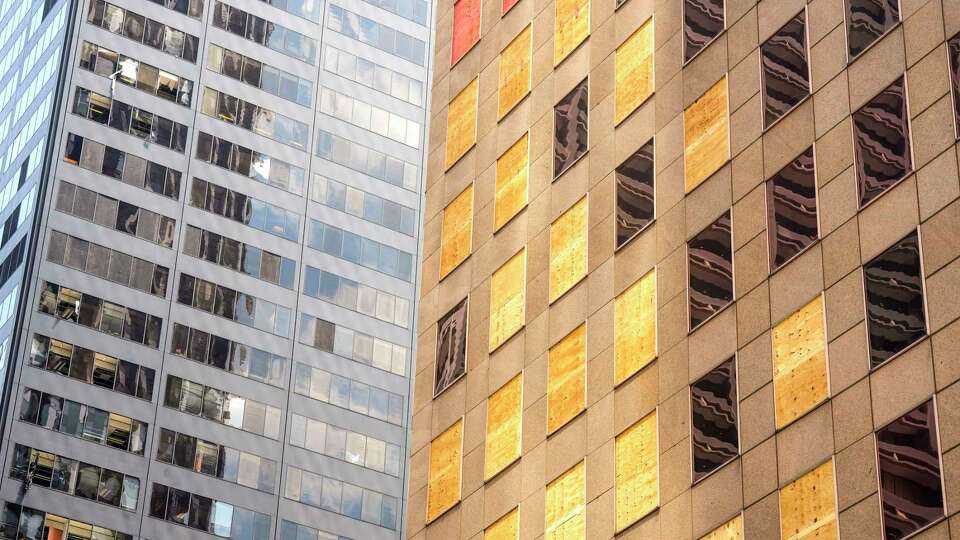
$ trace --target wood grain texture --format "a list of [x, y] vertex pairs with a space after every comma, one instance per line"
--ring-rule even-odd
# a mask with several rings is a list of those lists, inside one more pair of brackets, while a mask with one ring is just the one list
[[729, 158], [729, 122], [727, 92], [727, 78], [726, 75], [684, 111], [684, 140], [685, 190], [687, 194], [719, 169]]
[[619, 384], [654, 360], [657, 354], [656, 283], [656, 270], [652, 269], [615, 299], [614, 339], [615, 343], [614, 360], [614, 384]]
[[659, 504], [658, 473], [658, 437], [657, 414], [656, 409], [615, 438], [616, 531], [621, 531], [657, 508]]
[[484, 530], [483, 540], [517, 540], [519, 537], [519, 507], [516, 507]]
[[829, 460], [780, 490], [780, 498], [781, 540], [830, 540], [838, 538], [835, 489], [833, 461]]
[[555, 7], [554, 66], [558, 65], [588, 37], [590, 32], [590, 0], [557, 0]]
[[447, 123], [445, 156], [446, 160], [446, 170], [451, 167], [476, 144], [477, 134], [478, 81], [476, 77], [449, 103], [447, 113]]
[[501, 53], [500, 57], [498, 91], [498, 119], [502, 118], [516, 106], [531, 91], [532, 28], [532, 24], [528, 24]]
[[828, 398], [827, 364], [826, 359], [823, 297], [819, 294], [815, 299], [774, 327], [772, 335], [776, 429], [784, 427]]
[[706, 535], [701, 537], [700, 540], [743, 540], [743, 514], [738, 514], [737, 516], [715, 529]]
[[525, 134], [496, 160], [496, 171], [494, 211], [495, 216], [494, 225], [494, 231], [499, 230], [525, 207], [528, 201], [529, 159], [529, 132]]
[[650, 18], [617, 48], [615, 58], [615, 125], [620, 123], [653, 94], [654, 90], [654, 18]]
[[480, 39], [481, 25], [481, 12], [482, 0], [459, 0], [454, 4], [453, 25], [451, 44], [451, 66], [455, 65]]
[[464, 261], [471, 254], [473, 207], [473, 183], [466, 188], [443, 210], [441, 237], [440, 280], [445, 277]]
[[588, 197], [584, 196], [551, 224], [550, 231], [549, 295], [549, 302], [556, 300], [585, 277], [587, 273], [588, 205]]
[[585, 409], [586, 368], [586, 324], [582, 324], [548, 350], [547, 405], [547, 434], [552, 433], [564, 425]]
[[519, 252], [495, 271], [491, 278], [489, 333], [489, 352], [493, 351], [523, 327], [525, 320], [526, 249], [522, 248]]
[[461, 418], [431, 442], [429, 465], [426, 521], [429, 523], [457, 504], [460, 500], [463, 422]]
[[489, 397], [487, 403], [486, 431], [484, 461], [484, 481], [489, 480], [520, 457], [521, 451], [522, 405], [522, 393], [523, 377], [521, 372]]
[[548, 484], [545, 493], [545, 521], [544, 540], [585, 540], [585, 461], [579, 463]]

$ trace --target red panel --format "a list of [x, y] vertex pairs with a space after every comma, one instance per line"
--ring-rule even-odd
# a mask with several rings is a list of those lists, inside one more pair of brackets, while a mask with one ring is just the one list
[[451, 66], [455, 64], [479, 41], [480, 35], [481, 11], [481, 0], [459, 0], [454, 6], [454, 13]]
[[518, 0], [502, 0], [502, 4], [501, 15], [505, 14], [515, 5], [520, 1]]

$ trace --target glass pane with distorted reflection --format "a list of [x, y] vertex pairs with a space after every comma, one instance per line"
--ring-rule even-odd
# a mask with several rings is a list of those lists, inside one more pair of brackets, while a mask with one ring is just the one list
[[855, 153], [855, 170], [858, 182], [859, 203], [861, 208], [885, 192], [909, 174], [913, 167], [910, 145], [910, 128], [907, 116], [907, 107], [905, 81], [904, 77], [900, 77], [889, 86], [853, 114], [854, 149]]
[[947, 43], [951, 81], [951, 85], [954, 109], [956, 138], [960, 138], [960, 32], [950, 39]]
[[733, 281], [733, 260], [731, 218], [729, 210], [714, 222], [688, 241], [688, 259], [689, 281], [688, 293], [689, 305], [689, 323], [691, 331], [724, 308], [732, 301], [734, 296]]
[[684, 62], [688, 61], [694, 57], [725, 29], [724, 0], [683, 0], [684, 44]]
[[615, 170], [616, 188], [616, 247], [620, 248], [642, 231], [654, 220], [655, 204], [654, 175], [654, 142], [652, 139], [641, 147]]
[[847, 11], [846, 15], [848, 52], [851, 59], [857, 56], [900, 22], [899, 0], [846, 0]]
[[771, 271], [779, 268], [816, 241], [818, 237], [817, 195], [815, 173], [815, 160], [812, 146], [774, 175], [766, 184], [769, 259]]
[[435, 396], [450, 386], [465, 373], [467, 328], [468, 299], [466, 297], [453, 308], [438, 321], [437, 354], [436, 358], [434, 392]]
[[693, 383], [690, 388], [691, 408], [691, 424], [693, 453], [693, 481], [697, 482], [733, 459], [739, 454], [737, 380], [736, 359], [730, 358]]
[[803, 10], [760, 46], [763, 87], [764, 129], [768, 128], [810, 94], [809, 72], [807, 54], [806, 25], [805, 12]]
[[554, 135], [554, 164], [553, 171], [555, 179], [568, 169], [581, 157], [586, 153], [588, 137], [588, 79], [584, 79], [575, 87], [555, 106]]

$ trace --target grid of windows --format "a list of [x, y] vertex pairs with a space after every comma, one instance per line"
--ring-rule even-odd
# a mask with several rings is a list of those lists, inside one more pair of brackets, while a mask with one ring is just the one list
[[202, 179], [194, 178], [191, 187], [189, 204], [195, 207], [264, 232], [295, 242], [299, 239], [300, 216], [295, 213]]
[[151, 368], [40, 334], [34, 334], [29, 358], [28, 365], [103, 388], [148, 401], [152, 400], [156, 371]]
[[336, 354], [376, 368], [403, 376], [406, 372], [406, 363], [409, 351], [407, 347], [397, 344], [303, 313], [300, 320], [300, 342], [319, 350]]
[[172, 375], [168, 375], [164, 395], [164, 405], [176, 410], [271, 439], [278, 440], [281, 418], [280, 409], [212, 387]]
[[297, 363], [294, 376], [294, 389], [295, 393], [329, 404], [396, 425], [402, 425], [404, 417], [404, 400], [402, 396], [317, 368], [313, 368], [305, 364]]
[[153, 483], [149, 505], [149, 516], [206, 532], [216, 536], [233, 540], [269, 540], [272, 519], [270, 515], [257, 512], [221, 501], [157, 483]]
[[122, 35], [130, 39], [179, 58], [195, 63], [197, 59], [199, 41], [197, 37], [113, 4], [100, 0], [91, 0], [87, 15], [87, 22], [115, 34]]
[[305, 181], [305, 170], [300, 167], [229, 141], [200, 131], [198, 138], [195, 157], [203, 161], [234, 172], [263, 184], [268, 185], [299, 195], [303, 193]]
[[289, 441], [291, 445], [347, 462], [369, 469], [396, 477], [400, 470], [401, 451], [399, 446], [364, 434], [341, 428], [325, 422], [297, 414], [292, 414]]
[[94, 223], [168, 248], [172, 247], [174, 231], [176, 227], [175, 220], [154, 212], [64, 181], [60, 181], [56, 198], [56, 210]]
[[77, 87], [72, 107], [73, 113], [97, 123], [109, 126], [138, 138], [181, 153], [185, 151], [188, 135], [188, 127], [156, 114], [127, 104], [81, 87]]
[[276, 141], [303, 150], [308, 147], [309, 127], [303, 123], [270, 110], [209, 87], [205, 87], [201, 107], [202, 113]]
[[273, 494], [276, 481], [277, 465], [275, 461], [193, 436], [163, 428], [158, 433], [156, 457], [157, 461], [188, 469], [198, 473]]
[[178, 323], [174, 323], [171, 341], [171, 353], [227, 372], [275, 386], [284, 387], [286, 382], [286, 367], [288, 360], [284, 357], [207, 332]]
[[397, 498], [372, 490], [360, 487], [350, 483], [320, 475], [288, 465], [287, 470], [285, 497], [308, 505], [393, 530], [397, 527], [397, 518], [398, 502]]
[[425, 61], [426, 44], [421, 40], [331, 3], [328, 10], [327, 27], [334, 31], [410, 62], [418, 66], [423, 66]]
[[215, 72], [260, 89], [275, 96], [285, 99], [306, 107], [310, 107], [314, 96], [313, 83], [288, 72], [278, 69], [258, 60], [215, 44], [208, 45], [207, 68]]
[[50, 235], [47, 256], [48, 261], [82, 271], [130, 288], [161, 297], [166, 296], [170, 268], [67, 234], [52, 229]]
[[175, 200], [179, 199], [181, 173], [174, 169], [132, 154], [69, 132], [63, 157], [64, 161], [80, 167], [121, 181], [125, 184], [134, 186]]
[[192, 102], [194, 82], [189, 80], [93, 43], [84, 40], [80, 53], [79, 66], [116, 81], [189, 108]]
[[196, 277], [181, 272], [177, 295], [177, 302], [220, 317], [282, 337], [288, 337], [290, 328], [291, 316], [290, 309], [272, 302]]
[[213, 12], [213, 26], [310, 64], [315, 64], [317, 52], [317, 41], [295, 31], [221, 2], [217, 1], [214, 5]]
[[256, 247], [192, 225], [188, 225], [184, 232], [183, 253], [205, 260], [267, 282], [289, 289], [293, 289], [296, 276], [296, 261]]
[[92, 295], [47, 281], [41, 285], [38, 311], [109, 335], [138, 343], [154, 349], [158, 348], [163, 322], [161, 318], [132, 308], [126, 307]]

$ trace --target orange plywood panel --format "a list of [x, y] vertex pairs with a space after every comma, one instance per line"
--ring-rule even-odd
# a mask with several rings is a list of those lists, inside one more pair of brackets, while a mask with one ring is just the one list
[[815, 299], [774, 327], [772, 335], [775, 411], [776, 425], [778, 429], [787, 425], [828, 398], [828, 380], [826, 356], [823, 297], [819, 294]]
[[839, 536], [837, 526], [837, 516], [833, 460], [829, 460], [780, 490], [780, 498], [781, 540], [836, 540]]
[[463, 422], [462, 418], [455, 423], [431, 442], [430, 449], [427, 502], [427, 522], [434, 520], [459, 502], [461, 494], [461, 473]]
[[502, 0], [501, 11], [501, 16], [506, 14], [510, 9], [520, 1], [518, 0]]
[[489, 351], [493, 351], [522, 328], [525, 321], [526, 251], [524, 247], [509, 260], [493, 273], [491, 280], [491, 288], [489, 328]]
[[734, 518], [715, 529], [706, 535], [700, 538], [700, 540], [743, 540], [743, 518], [741, 513], [734, 517]]
[[654, 27], [653, 18], [650, 18], [622, 44], [617, 48], [615, 58], [615, 124], [620, 123], [653, 94], [654, 90]]
[[498, 119], [502, 118], [520, 102], [531, 90], [532, 31], [532, 25], [528, 24], [524, 29], [501, 53], [500, 57], [498, 95]]
[[569, 290], [587, 275], [587, 254], [588, 198], [585, 196], [562, 214], [550, 227], [549, 297], [549, 301], [553, 302]]
[[658, 471], [658, 440], [657, 413], [655, 410], [616, 437], [615, 446], [616, 528], [619, 532], [634, 523], [657, 508], [659, 504]]
[[590, 0], [557, 0], [555, 6], [554, 66], [558, 65], [588, 37], [590, 32]]
[[614, 383], [619, 384], [654, 360], [657, 355], [656, 274], [655, 268], [643, 276], [615, 299], [614, 339], [615, 343], [614, 358]]
[[488, 480], [504, 469], [521, 456], [522, 403], [522, 392], [523, 378], [522, 373], [516, 376], [488, 398], [487, 407], [486, 432], [484, 462], [484, 479]]
[[685, 189], [688, 193], [719, 169], [729, 158], [729, 123], [727, 91], [727, 78], [726, 75], [684, 111], [684, 143]]
[[447, 111], [446, 156], [446, 168], [449, 169], [475, 145], [477, 136], [478, 79], [474, 78], [450, 103]]
[[512, 510], [485, 529], [483, 539], [486, 540], [517, 540], [519, 537], [519, 507]]
[[452, 271], [470, 255], [472, 239], [473, 197], [473, 184], [471, 184], [462, 192], [443, 210], [441, 239], [440, 279], [442, 279]]
[[585, 463], [582, 461], [548, 484], [545, 493], [545, 521], [544, 540], [585, 540]]
[[494, 212], [495, 216], [494, 229], [499, 230], [525, 207], [528, 201], [529, 160], [529, 132], [527, 132], [503, 154], [498, 159], [496, 163], [496, 171]]
[[548, 351], [547, 432], [552, 433], [564, 425], [585, 409], [586, 362], [586, 323], [580, 326], [557, 343]]
[[481, 21], [481, 0], [458, 0], [454, 6], [453, 31], [451, 46], [451, 66], [455, 65], [480, 39]]

